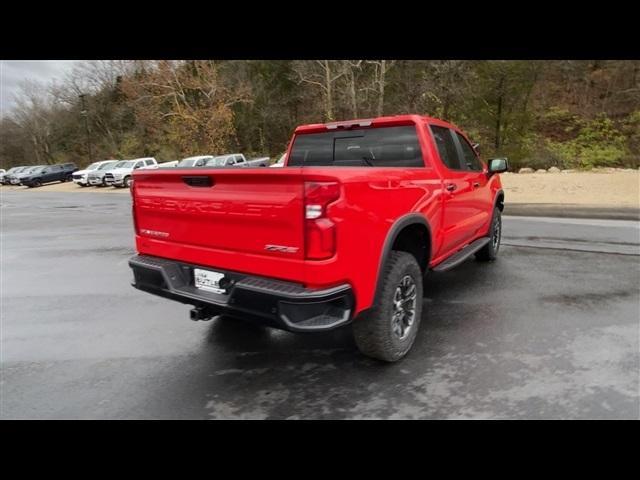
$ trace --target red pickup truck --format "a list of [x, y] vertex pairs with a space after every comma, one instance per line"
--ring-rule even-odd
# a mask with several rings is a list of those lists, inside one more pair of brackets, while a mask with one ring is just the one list
[[200, 169], [180, 168], [135, 171], [131, 191], [137, 253], [129, 262], [134, 274], [134, 288], [195, 306], [191, 311], [192, 320], [207, 319], [220, 314], [254, 319], [274, 327], [297, 332], [326, 331], [352, 322], [356, 343], [364, 354], [386, 361], [397, 361], [409, 351], [416, 336], [422, 315], [423, 277], [429, 270], [440, 271], [450, 269], [474, 254], [480, 260], [495, 260], [499, 248], [504, 195], [498, 173], [508, 170], [506, 159], [493, 159], [486, 166], [464, 133], [452, 124], [426, 116], [404, 115], [297, 127], [287, 150], [285, 169]]

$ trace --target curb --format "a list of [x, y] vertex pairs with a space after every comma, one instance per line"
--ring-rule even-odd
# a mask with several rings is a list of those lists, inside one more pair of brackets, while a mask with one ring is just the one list
[[586, 205], [566, 204], [537, 204], [511, 203], [505, 202], [504, 215], [517, 216], [575, 218], [629, 220], [640, 221], [640, 208], [628, 207], [607, 207]]

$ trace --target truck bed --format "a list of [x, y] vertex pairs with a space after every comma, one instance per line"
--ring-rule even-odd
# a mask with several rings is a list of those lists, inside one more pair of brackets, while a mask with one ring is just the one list
[[[153, 170], [135, 171], [132, 191], [137, 249], [140, 254], [183, 261], [194, 264], [299, 283], [307, 288], [327, 288], [350, 280], [362, 287], [362, 293], [355, 291], [359, 306], [366, 307], [371, 303], [379, 266], [378, 261], [385, 238], [393, 221], [404, 212], [409, 211], [419, 199], [439, 194], [441, 185], [438, 180], [413, 183], [411, 171], [396, 168], [358, 167], [330, 168], [289, 167], [282, 169], [243, 169]], [[304, 210], [304, 182], [338, 182], [341, 190], [340, 199], [330, 206], [330, 215], [335, 225], [337, 250], [333, 257], [321, 260], [305, 260]], [[354, 264], [354, 258], [369, 258], [373, 261]], [[431, 214], [436, 222], [439, 212], [435, 210]]]

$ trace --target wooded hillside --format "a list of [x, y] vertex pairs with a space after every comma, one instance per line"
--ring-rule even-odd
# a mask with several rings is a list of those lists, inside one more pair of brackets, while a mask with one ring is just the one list
[[260, 60], [256, 61], [94, 61], [78, 63], [65, 78], [49, 85], [24, 82], [15, 107], [0, 120], [0, 164], [4, 169], [13, 165], [56, 163], [71, 160], [82, 166], [96, 160], [154, 156], [160, 161], [176, 160], [193, 154], [218, 154], [236, 151], [251, 155], [279, 156], [285, 149], [294, 128], [298, 124], [406, 113], [426, 114], [454, 122], [472, 136], [485, 158], [501, 155], [509, 157], [513, 166], [587, 168], [594, 166], [640, 166], [640, 61], [487, 61], [327, 60], [281, 61]]

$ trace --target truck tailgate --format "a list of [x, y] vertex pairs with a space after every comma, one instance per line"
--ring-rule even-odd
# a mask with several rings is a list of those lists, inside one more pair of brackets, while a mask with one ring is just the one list
[[241, 169], [203, 169], [139, 170], [135, 172], [133, 185], [134, 211], [138, 237], [146, 239], [153, 239], [167, 246], [169, 251], [176, 252], [174, 246], [187, 253], [186, 257], [193, 258], [193, 252], [189, 253], [189, 246], [198, 251], [208, 250], [291, 259], [303, 259], [304, 253], [303, 196], [303, 184], [300, 168], [291, 168], [286, 170], [262, 168], [254, 171]]

